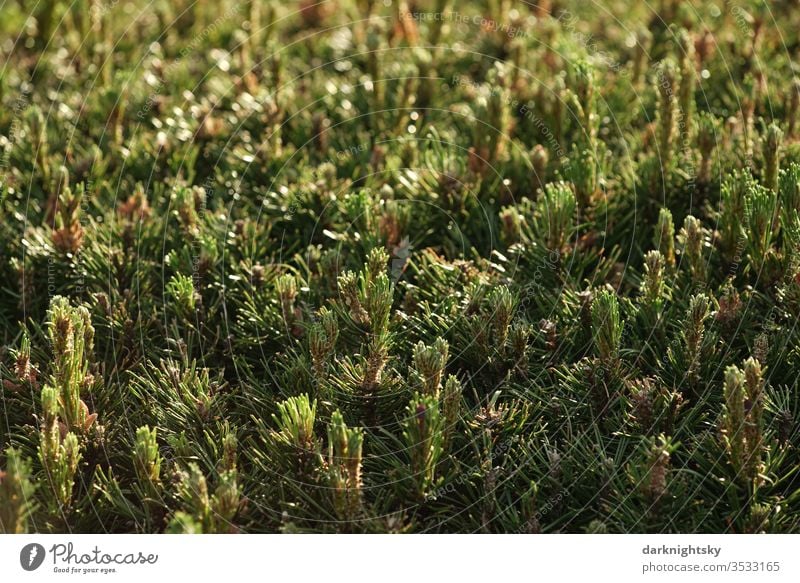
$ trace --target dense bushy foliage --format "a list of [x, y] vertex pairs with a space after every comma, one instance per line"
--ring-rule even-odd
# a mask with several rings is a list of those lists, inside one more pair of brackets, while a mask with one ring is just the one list
[[292, 1], [23, 2], [3, 7], [0, 83], [0, 342], [0, 532], [800, 532], [799, 436], [800, 377], [800, 87], [794, 77], [800, 45], [800, 15], [795, 2], [665, 0], [659, 3], [605, 2]]

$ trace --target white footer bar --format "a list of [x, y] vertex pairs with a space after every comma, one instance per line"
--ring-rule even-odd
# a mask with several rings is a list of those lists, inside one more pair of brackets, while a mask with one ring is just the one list
[[468, 583], [575, 580], [624, 582], [631, 581], [742, 581], [757, 582], [800, 581], [800, 535], [737, 536], [733, 535], [367, 535], [20, 535], [0, 537], [0, 581], [90, 580], [115, 582], [182, 581], [194, 576], [200, 581], [228, 580], [357, 582], [361, 581], [417, 583], [433, 581]]

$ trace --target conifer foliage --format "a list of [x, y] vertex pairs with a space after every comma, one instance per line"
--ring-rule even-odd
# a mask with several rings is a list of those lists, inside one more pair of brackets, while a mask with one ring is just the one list
[[790, 2], [660, 2], [658, 8], [631, 2], [266, 1], [22, 2], [3, 7], [0, 95], [0, 532], [336, 533], [800, 532], [800, 87], [794, 75], [800, 15]]

